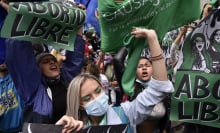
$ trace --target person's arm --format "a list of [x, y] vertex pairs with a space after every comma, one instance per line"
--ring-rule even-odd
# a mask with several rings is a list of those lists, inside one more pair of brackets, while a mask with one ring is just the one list
[[187, 26], [183, 26], [183, 28], [182, 26], [179, 33], [173, 42], [171, 46], [171, 48], [170, 52], [171, 56], [169, 60], [169, 64], [172, 64], [173, 68], [174, 67], [178, 60], [178, 53], [177, 55], [179, 47], [181, 43], [181, 42], [185, 36], [187, 31]]
[[213, 7], [213, 5], [208, 3], [206, 3], [203, 8], [201, 16], [200, 20], [201, 19], [202, 20], [208, 16], [211, 11]]
[[153, 71], [152, 77], [157, 80], [165, 81], [169, 80], [167, 78], [167, 73], [165, 64], [162, 50], [159, 43], [156, 32], [153, 30], [146, 29], [142, 28], [134, 28], [131, 33], [132, 34], [137, 38], [146, 38], [147, 42], [148, 42], [151, 55], [150, 60], [152, 61], [152, 65]]
[[99, 69], [102, 62], [103, 64], [105, 54], [101, 51], [100, 50], [98, 55], [99, 55], [97, 62], [96, 61], [96, 65], [98, 66]]
[[6, 10], [8, 12], [9, 12], [9, 8], [8, 1], [6, 0], [0, 0], [0, 6]]
[[74, 51], [67, 51], [65, 57], [66, 55], [66, 60], [63, 61], [62, 68], [62, 72], [66, 77], [68, 81], [71, 81], [73, 77], [74, 78], [77, 75], [81, 73], [81, 70], [83, 66], [84, 62], [84, 54], [85, 44], [85, 40], [83, 39], [81, 33], [79, 36], [79, 33], [76, 37], [76, 39], [74, 45]]
[[122, 86], [121, 79], [122, 81], [122, 76], [125, 70], [125, 64], [124, 66], [125, 62], [125, 59], [128, 54], [128, 51], [126, 47], [122, 47], [118, 52], [113, 58], [113, 62], [115, 75], [118, 83], [120, 87], [121, 91], [123, 91]]
[[178, 46], [182, 40], [183, 38], [186, 34], [188, 26], [186, 25], [182, 27], [181, 26], [180, 31], [173, 43]]
[[62, 72], [69, 82], [76, 76], [81, 73], [81, 70], [84, 64], [84, 55], [85, 45], [85, 41], [82, 36], [82, 27], [78, 30], [74, 44], [74, 48], [73, 51], [69, 51], [67, 50], [65, 55], [66, 57], [67, 58], [63, 61], [62, 68]]
[[24, 101], [29, 102], [33, 102], [34, 98], [33, 97], [36, 93], [40, 91], [39, 87], [41, 83], [41, 72], [36, 62], [33, 50], [32, 43], [27, 41], [16, 40], [12, 39], [6, 39], [6, 62], [9, 72], [10, 73], [15, 84], [17, 90], [21, 96]]
[[151, 55], [152, 66], [152, 70], [153, 72], [147, 88], [137, 96], [137, 98], [131, 102], [126, 102], [121, 104], [122, 107], [125, 112], [126, 115], [129, 119], [131, 124], [138, 124], [144, 120], [151, 114], [152, 110], [155, 105], [163, 100], [167, 94], [173, 92], [174, 88], [173, 89], [173, 84], [169, 81], [168, 81], [166, 68], [165, 64], [165, 60], [164, 60], [162, 51], [155, 31], [141, 28], [136, 28], [131, 32], [135, 37], [140, 38], [146, 38], [147, 42], [148, 42]]

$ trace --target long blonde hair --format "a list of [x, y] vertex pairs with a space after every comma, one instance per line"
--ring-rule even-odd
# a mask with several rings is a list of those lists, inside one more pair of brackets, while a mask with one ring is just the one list
[[81, 74], [77, 76], [70, 82], [70, 83], [68, 87], [67, 98], [67, 110], [66, 114], [73, 117], [73, 118], [77, 120], [81, 120], [87, 123], [88, 117], [85, 111], [80, 108], [80, 102], [81, 96], [80, 98], [81, 89], [82, 85], [87, 81], [85, 80], [92, 79], [98, 82], [99, 85], [102, 86], [101, 81], [100, 83], [99, 79], [94, 76], [90, 74]]

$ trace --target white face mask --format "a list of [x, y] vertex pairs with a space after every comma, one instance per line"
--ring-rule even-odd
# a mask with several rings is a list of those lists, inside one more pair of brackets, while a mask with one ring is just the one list
[[99, 96], [92, 101], [86, 104], [84, 107], [88, 115], [96, 116], [100, 116], [104, 115], [107, 111], [109, 105], [108, 104], [108, 99], [109, 99], [107, 95], [104, 92], [103, 94], [99, 94], [101, 95]]

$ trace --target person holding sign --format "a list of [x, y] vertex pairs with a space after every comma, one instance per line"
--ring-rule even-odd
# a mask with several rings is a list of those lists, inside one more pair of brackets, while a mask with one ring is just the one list
[[[70, 131], [76, 128], [76, 126], [67, 126], [64, 124], [73, 120], [79, 120], [83, 121], [85, 127], [93, 125], [109, 125], [124, 124], [128, 124], [128, 133], [136, 133], [136, 125], [142, 122], [149, 117], [155, 105], [160, 102], [164, 99], [167, 93], [173, 92], [174, 89], [172, 84], [167, 78], [167, 73], [164, 59], [160, 45], [158, 41], [156, 32], [154, 30], [141, 28], [135, 28], [130, 33], [137, 38], [146, 38], [150, 48], [152, 65], [152, 76], [150, 81], [146, 89], [145, 89], [131, 102], [128, 101], [123, 103], [119, 106], [115, 107], [108, 105], [108, 96], [104, 92], [104, 90], [99, 80], [92, 75], [86, 74], [79, 75], [73, 79], [69, 85], [68, 89], [67, 100], [67, 112], [65, 116], [59, 120], [56, 124], [65, 125], [65, 131]], [[75, 119], [69, 119], [73, 117]]]
[[[48, 53], [40, 53], [35, 58], [34, 52], [33, 43], [29, 41], [25, 41], [13, 39], [6, 39], [6, 62], [7, 66], [18, 92], [21, 97], [25, 102], [24, 122], [36, 123], [47, 124], [53, 124], [57, 122], [66, 112], [66, 100], [67, 88], [69, 83], [72, 78], [79, 74], [80, 74], [84, 59], [84, 46], [85, 42], [82, 37], [82, 28], [79, 28], [78, 32], [76, 36], [75, 43], [70, 45], [74, 45], [73, 51], [66, 51], [66, 59], [63, 63], [61, 68], [56, 59], [52, 54]], [[1, 0], [1, 5], [6, 4]]]
[[[9, 133], [15, 133], [21, 131], [22, 127], [22, 121], [23, 115], [24, 103], [18, 93], [10, 74], [8, 71], [6, 64], [4, 62], [3, 57], [2, 59], [0, 55], [0, 132]], [[5, 52], [1, 49], [0, 47], [0, 52]]]

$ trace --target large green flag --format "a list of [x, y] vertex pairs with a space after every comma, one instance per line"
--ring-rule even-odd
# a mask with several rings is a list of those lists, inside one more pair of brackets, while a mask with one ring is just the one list
[[135, 79], [136, 66], [141, 52], [144, 47], [148, 47], [144, 39], [137, 39], [133, 38], [130, 34], [132, 27], [143, 27], [148, 28], [155, 29], [158, 35], [159, 41], [164, 37], [165, 33], [182, 25], [187, 24], [199, 18], [200, 12], [200, 0], [125, 0], [119, 3], [115, 3], [114, 0], [99, 0], [98, 6], [100, 19], [101, 33], [101, 49], [105, 52], [116, 53], [121, 47], [126, 46], [130, 49], [128, 57], [128, 64], [122, 78], [122, 84], [123, 88], [128, 95], [133, 95], [133, 83]]

